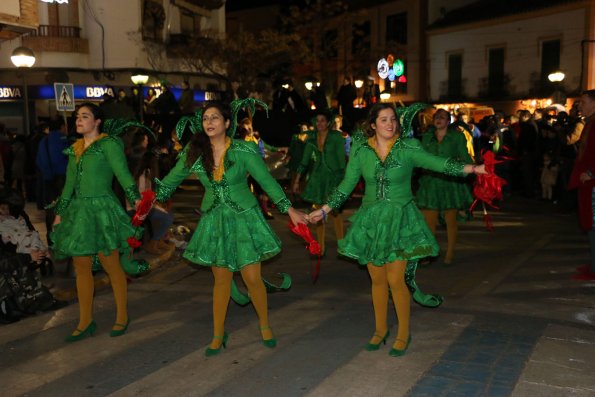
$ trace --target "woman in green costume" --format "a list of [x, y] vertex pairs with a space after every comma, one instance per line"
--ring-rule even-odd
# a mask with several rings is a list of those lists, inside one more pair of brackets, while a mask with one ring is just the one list
[[[119, 336], [125, 333], [130, 322], [127, 311], [127, 282], [123, 267], [127, 258], [120, 256], [120, 251], [130, 251], [126, 240], [136, 232], [128, 216], [112, 190], [112, 182], [114, 175], [125, 191], [129, 202], [138, 204], [140, 197], [137, 187], [128, 169], [122, 142], [119, 138], [102, 133], [102, 115], [98, 106], [85, 102], [76, 113], [76, 132], [83, 136], [65, 151], [69, 158], [64, 189], [55, 206], [56, 217], [52, 234], [53, 245], [52, 250], [54, 257], [58, 259], [72, 257], [76, 275], [76, 282], [80, 316], [76, 330], [65, 339], [69, 341], [77, 341], [95, 332], [96, 324], [92, 316], [94, 285], [92, 270], [94, 257], [98, 257], [100, 263], [109, 276], [113, 291], [117, 310], [116, 321], [109, 336]], [[146, 266], [135, 267], [126, 267], [127, 272], [140, 272], [148, 270]]]
[[379, 349], [389, 336], [387, 317], [389, 289], [397, 312], [398, 326], [396, 339], [389, 354], [393, 356], [401, 356], [407, 351], [411, 338], [409, 327], [410, 309], [410, 294], [405, 281], [406, 262], [438, 253], [438, 245], [413, 201], [411, 186], [412, 171], [416, 166], [452, 175], [460, 175], [472, 173], [485, 173], [484, 166], [467, 165], [453, 159], [446, 159], [429, 154], [422, 149], [418, 140], [401, 137], [401, 124], [391, 104], [379, 103], [371, 109], [369, 119], [368, 140], [353, 146], [344, 179], [322, 207], [309, 215], [310, 221], [315, 222], [326, 219], [328, 213], [342, 205], [362, 176], [365, 183], [365, 191], [361, 206], [350, 220], [352, 224], [343, 240], [339, 240], [339, 253], [356, 260], [362, 265], [366, 265], [372, 282], [372, 296], [376, 326], [374, 334], [365, 348], [371, 351]]
[[[328, 196], [338, 185], [344, 176], [346, 164], [345, 147], [345, 139], [339, 131], [329, 130], [334, 120], [326, 111], [319, 111], [316, 115], [316, 129], [310, 133], [306, 142], [302, 159], [292, 186], [292, 191], [296, 193], [299, 189], [300, 176], [310, 169], [309, 178], [301, 195], [303, 200], [312, 203], [314, 208], [318, 208], [327, 201]], [[344, 233], [342, 216], [339, 208], [335, 208], [331, 215], [334, 221], [335, 233], [338, 240], [343, 238]], [[325, 249], [325, 225], [320, 223], [317, 227], [317, 239], [324, 255]]]
[[[190, 119], [191, 129], [195, 134], [180, 156], [175, 166], [162, 181], [158, 181], [157, 201], [165, 201], [190, 174], [195, 174], [206, 190], [201, 206], [202, 216], [183, 256], [195, 264], [211, 267], [214, 278], [213, 299], [213, 340], [204, 353], [207, 357], [220, 353], [221, 346], [225, 347], [228, 336], [224, 327], [234, 271], [240, 271], [258, 316], [263, 345], [271, 348], [276, 346], [276, 340], [269, 325], [266, 290], [261, 277], [261, 262], [280, 253], [281, 243], [264, 218], [255, 196], [251, 193], [247, 180], [248, 173], [259, 183], [281, 213], [288, 213], [294, 224], [306, 222], [306, 215], [292, 208], [282, 189], [270, 174], [256, 146], [252, 143], [229, 138], [235, 133], [237, 120], [233, 120], [229, 108], [221, 104], [211, 103], [206, 106], [203, 114]], [[235, 110], [250, 105], [248, 100], [232, 103]], [[238, 117], [234, 110], [233, 117]]]
[[[457, 215], [459, 210], [468, 209], [473, 201], [469, 186], [464, 177], [458, 176], [446, 175], [430, 170], [426, 170], [419, 180], [419, 188], [416, 194], [416, 204], [420, 208], [431, 231], [435, 235], [439, 214], [443, 213], [447, 230], [447, 250], [443, 261], [445, 265], [449, 265], [453, 262], [455, 246], [458, 232]], [[421, 140], [424, 150], [437, 156], [451, 158], [471, 164], [473, 161], [467, 150], [466, 139], [462, 133], [453, 128], [449, 128], [450, 120], [450, 113], [443, 109], [438, 109], [433, 116], [433, 125], [423, 135]]]

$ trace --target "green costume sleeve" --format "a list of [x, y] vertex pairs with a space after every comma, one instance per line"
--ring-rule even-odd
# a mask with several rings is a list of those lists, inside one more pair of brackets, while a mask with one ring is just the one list
[[180, 155], [175, 165], [168, 174], [162, 181], [155, 179], [154, 181], [157, 187], [156, 192], [156, 200], [162, 202], [167, 200], [181, 183], [190, 175], [191, 170], [186, 165], [186, 158], [187, 152], [185, 149]]
[[446, 158], [433, 155], [427, 152], [421, 147], [421, 143], [415, 139], [408, 139], [402, 143], [409, 148], [409, 155], [415, 167], [418, 167], [446, 174], [452, 176], [464, 176], [463, 170], [465, 163], [461, 161], [450, 158]]
[[297, 173], [300, 174], [304, 174], [307, 169], [311, 159], [314, 148], [315, 149], [314, 145], [306, 141], [304, 150], [302, 158], [300, 163], [297, 169]]
[[348, 162], [344, 178], [339, 185], [329, 196], [327, 200], [327, 205], [333, 209], [339, 209], [347, 199], [359, 181], [362, 174], [360, 163], [355, 152]]
[[129, 203], [133, 203], [141, 197], [136, 184], [129, 170], [123, 148], [123, 142], [118, 138], [112, 137], [102, 138], [102, 147], [106, 159], [118, 181], [124, 190], [127, 199]]
[[277, 152], [279, 149], [277, 147], [270, 145], [263, 141], [264, 146], [265, 150], [267, 150], [271, 152]]
[[73, 156], [69, 156], [69, 160], [67, 166], [65, 184], [61, 195], [57, 201], [54, 206], [54, 210], [57, 215], [61, 215], [68, 206], [72, 198], [74, 192], [74, 188], [76, 177], [76, 158]]
[[255, 152], [246, 153], [246, 152], [242, 154], [246, 160], [246, 168], [250, 174], [258, 183], [267, 194], [275, 205], [279, 212], [285, 214], [291, 206], [291, 202], [287, 199], [283, 190], [281, 187], [268, 171], [267, 167], [259, 153]]
[[470, 164], [474, 162], [473, 161], [467, 150], [467, 142], [465, 137], [463, 133], [456, 131], [457, 137], [456, 141], [457, 155], [456, 159], [462, 161], [466, 164]]

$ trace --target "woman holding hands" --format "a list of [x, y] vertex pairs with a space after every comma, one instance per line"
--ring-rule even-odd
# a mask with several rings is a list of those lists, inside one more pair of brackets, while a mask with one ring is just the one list
[[190, 122], [193, 137], [181, 154], [175, 166], [162, 181], [158, 181], [157, 200], [162, 201], [167, 199], [187, 176], [194, 173], [205, 188], [205, 192], [201, 207], [202, 216], [183, 256], [195, 264], [211, 267], [214, 278], [213, 297], [213, 339], [205, 351], [206, 357], [219, 354], [222, 346], [226, 347], [228, 336], [224, 326], [234, 272], [240, 272], [248, 290], [259, 320], [262, 343], [268, 348], [276, 347], [276, 340], [269, 325], [266, 289], [261, 277], [261, 262], [274, 256], [281, 251], [281, 243], [264, 218], [256, 198], [250, 191], [246, 175], [250, 175], [259, 183], [281, 213], [288, 213], [294, 224], [306, 222], [306, 215], [294, 209], [279, 185], [270, 174], [254, 143], [229, 138], [235, 134], [237, 112], [240, 108], [254, 105], [249, 98], [243, 101], [235, 101], [231, 104], [236, 111], [232, 114], [229, 108], [223, 104], [209, 103], [202, 112], [181, 122], [178, 129], [184, 130], [186, 121]]
[[[386, 343], [389, 333], [387, 318], [389, 292], [390, 288], [398, 320], [398, 328], [395, 342], [389, 352], [390, 356], [401, 356], [407, 351], [411, 338], [409, 325], [410, 313], [410, 293], [405, 282], [405, 272], [408, 261], [438, 254], [439, 248], [422, 215], [414, 203], [411, 188], [412, 169], [420, 167], [451, 175], [463, 175], [473, 173], [484, 173], [486, 168], [432, 155], [423, 150], [419, 141], [403, 137], [399, 118], [391, 104], [379, 103], [371, 109], [368, 121], [367, 140], [353, 148], [344, 179], [321, 208], [312, 212], [308, 218], [314, 223], [326, 219], [329, 212], [342, 206], [362, 176], [365, 182], [365, 192], [361, 206], [351, 219], [352, 223], [344, 238], [338, 242], [339, 253], [357, 260], [359, 264], [367, 266], [372, 284], [372, 296], [375, 318], [375, 332], [365, 348], [371, 351], [379, 349], [381, 343]], [[403, 124], [410, 124], [410, 119]]]

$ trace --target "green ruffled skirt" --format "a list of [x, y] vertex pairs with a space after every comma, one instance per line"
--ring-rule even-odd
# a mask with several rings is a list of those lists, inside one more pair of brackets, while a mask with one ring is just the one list
[[102, 253], [108, 256], [114, 249], [118, 249], [121, 253], [129, 251], [127, 239], [136, 233], [128, 215], [114, 196], [103, 196], [92, 198], [73, 198], [68, 207], [61, 216], [61, 223], [55, 226], [50, 236], [53, 242], [52, 250], [54, 258], [59, 259], [75, 256], [87, 256]]
[[420, 178], [419, 188], [416, 194], [415, 202], [419, 208], [426, 209], [442, 210], [451, 209], [468, 209], [473, 202], [473, 198], [469, 186], [464, 179], [442, 175], [438, 176], [427, 175]]
[[322, 165], [318, 165], [311, 173], [303, 192], [301, 196], [304, 201], [316, 204], [324, 204], [330, 194], [340, 183], [343, 177], [343, 173], [339, 172], [332, 172]]
[[224, 204], [216, 207], [203, 214], [191, 239], [184, 253], [183, 257], [196, 264], [207, 266], [225, 267], [232, 271], [238, 271], [243, 267], [250, 264], [261, 262], [274, 256], [281, 251], [281, 242], [264, 218], [261, 209], [257, 206], [238, 213]]
[[367, 206], [362, 207], [349, 219], [352, 224], [343, 239], [338, 242], [338, 250], [340, 254], [357, 260], [359, 264], [364, 265], [370, 263], [379, 266], [399, 260], [414, 260], [429, 256], [437, 256], [439, 249], [436, 240], [427, 226], [423, 216], [412, 201], [404, 206], [398, 205], [388, 201], [380, 201]]

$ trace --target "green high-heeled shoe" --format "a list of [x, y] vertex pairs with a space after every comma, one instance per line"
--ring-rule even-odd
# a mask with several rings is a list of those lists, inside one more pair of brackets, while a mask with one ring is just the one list
[[68, 335], [65, 339], [66, 342], [73, 342], [81, 340], [88, 336], [92, 336], [95, 332], [96, 328], [96, 324], [94, 320], [92, 320], [90, 324], [83, 330], [76, 329], [75, 331], [76, 331], [80, 332], [76, 335]]
[[370, 351], [375, 351], [379, 350], [381, 344], [385, 344], [390, 332], [388, 329], [383, 337], [375, 333], [374, 336], [381, 338], [380, 342], [378, 344], [368, 343], [364, 346], [365, 350]]
[[[265, 340], [264, 338], [262, 341], [263, 345], [269, 348], [273, 348], [276, 347], [277, 343], [276, 338], [273, 337], [273, 338]], [[272, 329], [268, 326], [264, 326], [266, 327], [260, 327], [261, 332], [262, 331]]]
[[222, 342], [218, 349], [217, 347], [216, 349], [208, 347], [205, 351], [205, 356], [208, 357], [214, 356], [219, 354], [221, 350], [221, 347], [226, 348], [226, 344], [228, 339], [228, 335], [225, 331], [223, 336], [213, 336], [213, 339], [218, 339], [222, 340]]
[[411, 335], [409, 335], [407, 342], [404, 348], [405, 349], [397, 349], [393, 347], [389, 352], [389, 355], [393, 357], [396, 357], [403, 356], [406, 352], [410, 344], [411, 340]]
[[118, 326], [123, 327], [123, 328], [115, 330], [113, 328], [110, 332], [110, 337], [115, 337], [122, 336], [126, 332], [129, 325], [131, 321], [129, 317], [126, 324], [121, 324], [117, 323], [113, 325], [116, 326]]

